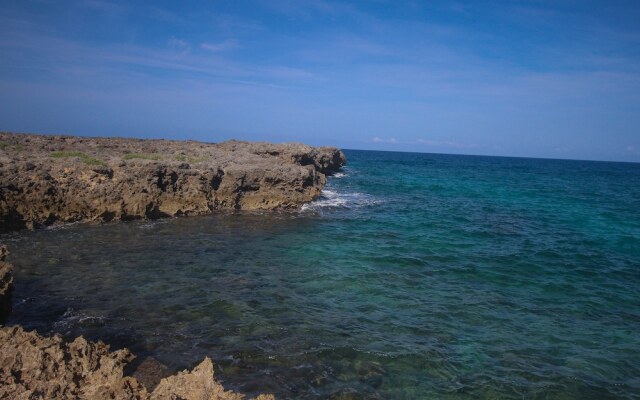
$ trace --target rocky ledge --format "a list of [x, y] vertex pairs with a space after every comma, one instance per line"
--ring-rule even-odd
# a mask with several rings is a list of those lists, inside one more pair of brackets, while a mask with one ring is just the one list
[[215, 144], [202, 142], [113, 138], [94, 138], [0, 133], [0, 230], [31, 228], [65, 222], [149, 219], [173, 216], [205, 214], [217, 210], [261, 210], [294, 209], [319, 196], [328, 175], [346, 163], [345, 155], [334, 147], [312, 147], [301, 144], [278, 144], [232, 141]]

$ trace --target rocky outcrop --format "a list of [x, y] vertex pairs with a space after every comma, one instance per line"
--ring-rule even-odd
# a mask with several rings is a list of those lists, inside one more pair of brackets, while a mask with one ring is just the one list
[[[235, 393], [230, 391], [225, 391], [221, 385], [212, 378], [214, 373], [212, 361], [207, 357], [200, 364], [191, 371], [182, 371], [177, 374], [161, 380], [160, 383], [151, 394], [151, 399], [155, 400], [168, 399], [199, 399], [242, 400], [245, 398], [242, 394]], [[273, 400], [275, 396], [266, 394], [261, 394], [254, 399], [257, 400]]]
[[[108, 345], [101, 342], [93, 343], [80, 337], [69, 343], [62, 340], [60, 336], [44, 337], [34, 332], [28, 332], [19, 327], [2, 327], [0, 331], [0, 398], [23, 399], [101, 399], [178, 400], [243, 400], [244, 395], [225, 390], [214, 377], [213, 363], [207, 358], [191, 371], [184, 371], [161, 380], [158, 386], [151, 392], [133, 377], [125, 376], [123, 370], [126, 364], [135, 357], [126, 349], [111, 352]], [[264, 400], [274, 399], [272, 395], [260, 395], [255, 399]]]
[[5, 262], [5, 258], [9, 253], [5, 245], [0, 245], [0, 324], [3, 324], [11, 310], [11, 294], [13, 290], [13, 265]]
[[261, 210], [294, 209], [319, 196], [328, 175], [346, 163], [343, 152], [331, 147], [312, 147], [301, 144], [277, 144], [231, 141], [215, 144], [187, 141], [150, 140], [115, 138], [91, 138], [0, 133], [0, 230], [31, 228], [58, 223], [82, 221], [107, 221], [203, 214], [218, 210]]
[[134, 357], [126, 349], [110, 353], [108, 346], [102, 343], [89, 343], [81, 337], [70, 343], [64, 343], [59, 336], [43, 337], [33, 332], [27, 332], [19, 327], [5, 327], [0, 330], [0, 398], [58, 398], [63, 399], [80, 398], [95, 399], [118, 398], [142, 398], [146, 391], [138, 382], [131, 378], [123, 376], [122, 367]]

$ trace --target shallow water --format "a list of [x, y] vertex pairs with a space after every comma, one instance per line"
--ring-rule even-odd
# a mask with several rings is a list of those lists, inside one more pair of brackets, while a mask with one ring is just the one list
[[175, 370], [190, 367], [209, 355], [219, 365], [219, 375], [229, 387], [252, 393], [267, 391], [284, 398], [474, 399], [478, 398], [573, 399], [640, 398], [640, 164], [608, 163], [382, 152], [346, 151], [350, 166], [330, 179], [322, 197], [298, 213], [266, 214], [243, 213], [97, 226], [81, 225], [1, 236], [10, 247], [17, 270], [14, 311], [10, 321], [46, 333], [57, 332], [73, 337], [80, 334], [133, 350], [142, 357], [152, 355]]

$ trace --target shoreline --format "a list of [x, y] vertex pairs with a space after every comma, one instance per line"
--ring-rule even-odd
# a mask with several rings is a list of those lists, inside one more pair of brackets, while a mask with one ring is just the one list
[[[347, 161], [338, 148], [326, 147], [316, 148], [301, 144], [278, 144], [229, 141], [218, 144], [145, 139], [97, 138], [0, 133], [0, 232], [7, 232], [65, 225], [70, 223], [109, 222], [209, 214], [219, 211], [262, 211], [299, 210], [301, 206], [318, 197], [326, 182], [326, 176], [338, 171]], [[3, 326], [11, 308], [11, 294], [14, 286], [13, 265], [4, 260], [10, 251], [0, 244], [0, 380], [0, 397], [30, 396], [37, 394], [55, 398], [192, 399], [245, 399], [243, 394], [225, 390], [215, 377], [213, 362], [207, 357], [190, 371], [186, 370], [169, 376], [164, 366], [153, 358], [146, 358], [132, 368], [134, 356], [128, 349], [112, 351], [106, 343], [87, 341], [81, 336], [68, 343], [57, 334], [49, 337], [25, 331], [19, 326]], [[260, 394], [256, 400], [275, 399], [271, 394]]]

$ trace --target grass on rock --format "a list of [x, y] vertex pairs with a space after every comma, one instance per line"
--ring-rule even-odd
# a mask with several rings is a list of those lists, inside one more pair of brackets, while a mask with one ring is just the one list
[[76, 151], [58, 151], [51, 153], [51, 158], [64, 158], [77, 157], [81, 159], [85, 164], [94, 165], [106, 165], [103, 161], [90, 156], [82, 152]]
[[160, 155], [154, 154], [133, 153], [127, 153], [129, 154], [126, 154], [122, 157], [124, 160], [137, 159], [156, 160], [160, 160], [162, 157]]
[[178, 154], [180, 155], [174, 156], [175, 160], [183, 162], [187, 162], [193, 164], [205, 161], [209, 159], [209, 157], [187, 157], [187, 156], [183, 154]]

